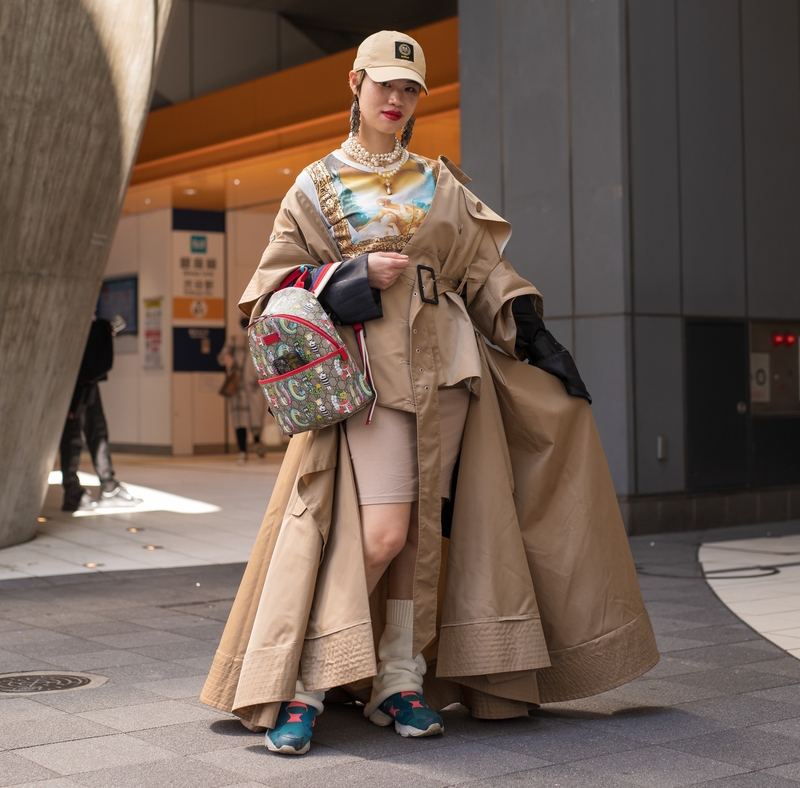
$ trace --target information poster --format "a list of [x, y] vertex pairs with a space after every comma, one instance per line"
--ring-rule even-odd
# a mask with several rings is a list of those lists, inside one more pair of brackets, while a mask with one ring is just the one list
[[162, 354], [164, 329], [163, 322], [163, 297], [144, 299], [144, 369], [163, 369], [163, 358]]
[[173, 371], [217, 371], [221, 369], [216, 359], [225, 342], [225, 236], [223, 232], [173, 230], [173, 270], [172, 279]]

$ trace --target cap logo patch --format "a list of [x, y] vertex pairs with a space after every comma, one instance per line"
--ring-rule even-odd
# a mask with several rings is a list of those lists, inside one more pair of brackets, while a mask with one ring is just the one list
[[395, 44], [395, 58], [411, 62], [414, 62], [414, 48], [412, 44], [398, 40]]

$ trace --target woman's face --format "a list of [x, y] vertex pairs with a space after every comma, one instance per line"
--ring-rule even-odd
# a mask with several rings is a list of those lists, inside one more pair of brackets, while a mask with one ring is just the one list
[[[401, 129], [413, 114], [418, 102], [420, 93], [420, 85], [414, 81], [402, 79], [379, 83], [373, 81], [369, 76], [365, 74], [359, 93], [359, 104], [361, 116], [361, 123], [373, 130], [383, 134], [394, 134]], [[354, 71], [350, 73], [351, 88], [356, 91], [358, 74]]]

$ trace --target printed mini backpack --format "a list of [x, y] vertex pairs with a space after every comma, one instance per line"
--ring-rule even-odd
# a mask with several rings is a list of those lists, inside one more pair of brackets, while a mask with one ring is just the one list
[[341, 263], [326, 264], [315, 271], [311, 291], [304, 288], [309, 270], [301, 271], [293, 285], [277, 290], [270, 298], [261, 316], [255, 318], [248, 327], [249, 346], [261, 387], [273, 416], [282, 432], [289, 436], [310, 430], [321, 429], [346, 419], [375, 402], [375, 393], [371, 384], [363, 325], [353, 326], [364, 366], [364, 372], [350, 355], [332, 321], [316, 298]]

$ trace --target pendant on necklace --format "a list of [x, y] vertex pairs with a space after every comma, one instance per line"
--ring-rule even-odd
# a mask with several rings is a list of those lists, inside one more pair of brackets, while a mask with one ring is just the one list
[[386, 185], [386, 189], [387, 195], [391, 195], [392, 194], [391, 185], [387, 183]]

